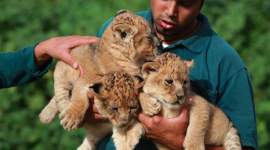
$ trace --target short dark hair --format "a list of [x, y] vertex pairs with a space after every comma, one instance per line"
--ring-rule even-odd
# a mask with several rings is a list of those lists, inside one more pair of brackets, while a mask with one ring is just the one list
[[200, 10], [202, 8], [204, 1], [205, 0], [203, 0], [201, 1], [201, 5]]

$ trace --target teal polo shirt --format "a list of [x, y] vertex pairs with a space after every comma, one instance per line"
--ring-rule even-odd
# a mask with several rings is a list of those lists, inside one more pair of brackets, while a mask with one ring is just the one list
[[[251, 146], [258, 150], [257, 133], [256, 120], [254, 104], [254, 96], [250, 76], [245, 65], [235, 50], [225, 41], [213, 31], [207, 17], [200, 13], [197, 18], [202, 22], [202, 25], [198, 31], [188, 39], [181, 40], [165, 48], [163, 48], [161, 43], [158, 49], [164, 52], [172, 52], [184, 59], [194, 59], [195, 63], [193, 68], [190, 71], [191, 90], [200, 95], [210, 102], [223, 110], [239, 131], [241, 140], [243, 146]], [[100, 143], [99, 149], [113, 149], [113, 140], [108, 138]], [[152, 28], [152, 14], [151, 10], [137, 13], [137, 15], [141, 16], [147, 20]], [[101, 37], [104, 31], [113, 18], [111, 18], [104, 24], [96, 36]], [[145, 147], [142, 145], [146, 145], [147, 141], [139, 143], [137, 147]], [[148, 147], [143, 149], [149, 149]]]
[[0, 56], [0, 89], [2, 88], [6, 88], [14, 86], [16, 86], [28, 83], [33, 81], [43, 76], [47, 72], [50, 67], [52, 60], [53, 59], [51, 59], [45, 63], [42, 67], [37, 67], [35, 64], [35, 58], [34, 49], [36, 45], [33, 45], [16, 52], [1, 53]]

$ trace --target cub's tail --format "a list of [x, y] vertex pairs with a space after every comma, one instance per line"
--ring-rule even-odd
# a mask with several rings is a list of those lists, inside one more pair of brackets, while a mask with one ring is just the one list
[[46, 124], [50, 124], [55, 118], [58, 113], [58, 110], [55, 99], [55, 95], [50, 101], [48, 105], [45, 106], [45, 107], [39, 115], [41, 123]]

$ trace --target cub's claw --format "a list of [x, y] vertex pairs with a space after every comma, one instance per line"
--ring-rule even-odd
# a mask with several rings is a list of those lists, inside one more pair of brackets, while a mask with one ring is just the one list
[[73, 112], [68, 109], [64, 110], [64, 111], [60, 113], [59, 117], [61, 120], [60, 124], [64, 127], [64, 129], [69, 131], [71, 130], [75, 130], [79, 127], [78, 126], [82, 120], [83, 118], [83, 116], [81, 116], [78, 114], [73, 113]]
[[149, 97], [147, 99], [147, 103], [142, 106], [142, 110], [144, 114], [151, 116], [152, 116], [159, 113], [161, 109], [161, 105], [155, 98]]

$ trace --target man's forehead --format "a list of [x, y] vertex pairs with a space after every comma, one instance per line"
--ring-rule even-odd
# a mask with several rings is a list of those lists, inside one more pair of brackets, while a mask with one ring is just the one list
[[181, 2], [197, 2], [199, 0], [176, 0], [174, 1]]
[[198, 0], [177, 0], [175, 1], [184, 2], [194, 2]]

